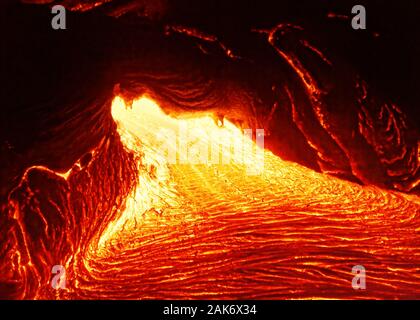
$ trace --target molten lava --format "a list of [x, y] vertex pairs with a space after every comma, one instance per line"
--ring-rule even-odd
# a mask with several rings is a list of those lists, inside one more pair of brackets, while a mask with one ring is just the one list
[[[2, 117], [0, 148], [0, 299], [335, 299], [346, 298], [403, 299], [420, 297], [420, 168], [418, 122], [413, 115], [417, 109], [416, 53], [418, 32], [403, 21], [410, 21], [406, 12], [396, 15], [395, 8], [368, 6], [375, 12], [390, 11], [364, 31], [351, 30], [349, 21], [325, 21], [330, 3], [298, 5], [292, 0], [234, 5], [225, 1], [154, 1], [132, 0], [59, 1], [68, 7], [68, 29], [59, 31], [50, 27], [52, 1], [32, 0], [18, 4], [0, 3], [1, 39]], [[354, 266], [362, 266], [366, 272], [366, 290], [353, 289]], [[339, 2], [336, 13], [349, 12], [347, 4]], [[387, 23], [400, 17], [398, 23]]]
[[[104, 139], [91, 153], [91, 160], [80, 159], [67, 173], [59, 173], [42, 166], [28, 168], [20, 183], [9, 195], [9, 215], [6, 247], [7, 262], [1, 265], [10, 272], [5, 273], [8, 297], [48, 299], [146, 299], [239, 298], [243, 299], [282, 298], [314, 299], [319, 298], [415, 298], [420, 294], [419, 259], [420, 202], [418, 196], [389, 191], [372, 186], [363, 186], [314, 171], [295, 163], [285, 161], [262, 147], [261, 130], [254, 133], [240, 129], [226, 119], [222, 120], [208, 112], [180, 118], [169, 116], [151, 99], [143, 97], [126, 106], [125, 101], [117, 96], [112, 103], [111, 113], [116, 125], [116, 134]], [[366, 269], [366, 291], [352, 289], [352, 266], [361, 265]], [[65, 288], [52, 288], [51, 267], [62, 264], [66, 272]]]
[[[167, 115], [150, 99], [143, 97], [127, 107], [121, 98], [115, 98], [111, 111], [126, 153], [132, 154], [135, 165], [135, 183], [121, 202], [112, 220], [103, 220], [104, 227], [97, 229], [86, 244], [76, 248], [68, 266], [68, 287], [59, 293], [59, 298], [117, 298], [138, 299], [181, 298], [294, 298], [305, 299], [328, 298], [405, 298], [419, 296], [419, 198], [370, 186], [362, 186], [310, 170], [297, 164], [284, 161], [267, 150], [263, 150], [263, 170], [255, 142], [227, 120], [222, 123], [209, 114], [190, 118], [173, 118]], [[232, 152], [227, 158], [235, 159], [235, 150], [229, 147], [232, 141], [251, 152], [244, 155], [245, 159], [217, 164], [196, 162], [202, 150], [209, 160], [212, 148], [204, 147], [219, 145], [221, 153]], [[357, 291], [351, 287], [352, 269], [356, 265], [364, 265], [367, 275], [367, 291]], [[179, 132], [188, 127], [188, 139]], [[251, 175], [248, 169], [253, 166], [260, 168]], [[116, 177], [102, 177], [111, 183]], [[193, 149], [179, 148], [185, 143]], [[170, 139], [171, 143], [163, 144], [164, 138]], [[192, 149], [193, 158], [187, 157]]]

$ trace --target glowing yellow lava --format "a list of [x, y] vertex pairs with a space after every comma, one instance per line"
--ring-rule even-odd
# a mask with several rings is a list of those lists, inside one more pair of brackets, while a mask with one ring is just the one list
[[263, 170], [265, 154], [263, 142], [263, 130], [255, 129], [256, 141], [252, 140], [252, 129], [241, 130], [227, 120], [222, 122], [209, 114], [197, 117], [180, 119], [169, 116], [153, 101], [145, 97], [135, 100], [131, 106], [127, 107], [123, 99], [116, 97], [112, 105], [112, 116], [117, 125], [119, 135], [123, 144], [129, 151], [134, 153], [138, 167], [138, 180], [137, 187], [127, 199], [125, 209], [117, 220], [110, 225], [99, 241], [100, 248], [120, 230], [138, 227], [139, 223], [144, 223], [145, 213], [150, 212], [158, 215], [167, 207], [173, 209], [179, 206], [177, 194], [176, 183], [171, 176], [171, 172], [175, 170], [182, 170], [187, 166], [198, 169], [203, 166], [209, 166], [218, 170], [230, 170], [229, 167], [234, 166], [241, 168], [250, 176], [261, 174]]

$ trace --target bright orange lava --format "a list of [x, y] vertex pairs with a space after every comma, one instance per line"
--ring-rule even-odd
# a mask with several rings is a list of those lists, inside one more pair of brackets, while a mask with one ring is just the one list
[[[9, 236], [10, 258], [4, 266], [16, 272], [7, 274], [16, 284], [16, 298], [93, 299], [261, 299], [419, 298], [420, 293], [420, 201], [419, 197], [381, 189], [373, 186], [363, 186], [313, 171], [295, 163], [285, 161], [263, 148], [262, 131], [249, 132], [238, 128], [227, 120], [222, 122], [209, 113], [186, 118], [171, 118], [152, 100], [144, 96], [129, 106], [118, 96], [112, 103], [112, 116], [117, 126], [117, 133], [104, 139], [92, 153], [92, 159], [87, 165], [78, 161], [68, 173], [59, 174], [47, 168], [38, 166], [28, 168], [19, 184], [9, 198], [10, 215], [13, 219], [13, 236]], [[66, 289], [51, 288], [51, 269], [52, 265], [63, 265], [66, 271]], [[352, 268], [359, 265], [366, 269], [366, 290], [355, 290], [352, 286]]]
[[[69, 289], [77, 298], [244, 298], [294, 298], [305, 299], [328, 298], [384, 298], [415, 297], [420, 294], [419, 210], [420, 202], [418, 197], [387, 191], [371, 186], [363, 186], [318, 173], [297, 164], [284, 161], [269, 151], [260, 148], [229, 121], [218, 122], [209, 114], [192, 118], [176, 119], [167, 115], [150, 99], [143, 97], [127, 107], [121, 98], [115, 98], [112, 107], [112, 115], [118, 127], [118, 132], [127, 151], [134, 154], [137, 164], [138, 180], [117, 217], [89, 246], [89, 250], [80, 254], [87, 272], [75, 272], [75, 286]], [[367, 275], [367, 290], [357, 291], [352, 288], [352, 268], [356, 265], [364, 265]]]

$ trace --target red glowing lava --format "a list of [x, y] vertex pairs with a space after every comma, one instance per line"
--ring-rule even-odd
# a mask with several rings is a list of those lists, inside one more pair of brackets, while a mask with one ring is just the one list
[[[162, 151], [162, 129], [175, 130], [180, 123], [188, 124], [194, 159], [204, 145], [220, 146], [219, 152], [232, 152], [230, 159], [235, 160], [234, 149], [222, 147], [234, 143], [256, 147], [254, 141], [243, 136], [242, 131], [229, 122], [219, 123], [210, 115], [176, 119], [166, 115], [151, 99], [143, 98], [135, 101], [131, 107], [126, 107], [122, 99], [116, 98], [112, 106], [112, 113], [123, 149], [111, 149], [107, 140], [98, 146], [89, 165], [83, 168], [77, 165], [64, 177], [43, 168], [31, 168], [10, 200], [13, 213], [24, 239], [11, 257], [19, 266], [16, 270], [28, 280], [21, 297], [72, 299], [183, 299], [199, 298], [238, 299], [289, 298], [306, 299], [329, 298], [410, 298], [419, 295], [419, 198], [370, 186], [363, 186], [313, 171], [297, 164], [284, 161], [267, 150], [263, 150], [263, 169], [249, 175], [249, 166], [261, 164], [253, 158], [243, 162], [208, 163], [168, 162], [170, 150]], [[29, 205], [45, 223], [38, 231], [50, 236], [56, 232], [35, 186], [45, 188], [47, 180], [63, 189], [68, 199], [75, 199], [76, 194], [85, 193], [87, 197], [99, 200], [95, 208], [86, 204], [85, 213], [74, 211], [74, 203], [66, 213], [55, 203], [57, 210], [73, 222], [66, 226], [75, 230], [76, 237], [55, 238], [62, 244], [51, 251], [38, 249], [42, 242], [32, 245], [25, 214]], [[108, 205], [99, 199], [108, 194], [93, 193], [91, 183], [98, 183], [112, 194], [114, 186], [125, 176], [130, 177], [135, 183], [123, 181], [114, 204]], [[368, 290], [358, 292], [352, 288], [352, 266], [361, 265], [366, 269]], [[56, 263], [66, 267], [66, 289], [51, 289], [51, 267]], [[103, 165], [108, 161], [109, 152], [117, 153], [131, 164], [126, 169]], [[179, 161], [183, 149], [173, 147]], [[100, 166], [105, 167], [99, 175], [95, 172]], [[176, 147], [183, 142], [178, 136]], [[120, 170], [131, 170], [128, 176]]]

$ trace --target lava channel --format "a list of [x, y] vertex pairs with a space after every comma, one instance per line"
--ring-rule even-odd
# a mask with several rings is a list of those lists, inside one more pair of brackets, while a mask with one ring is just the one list
[[[115, 134], [105, 138], [91, 153], [91, 160], [77, 162], [69, 172], [60, 174], [43, 167], [28, 168], [18, 187], [9, 195], [9, 229], [5, 248], [9, 248], [9, 297], [45, 299], [337, 299], [417, 298], [420, 293], [419, 222], [420, 202], [418, 196], [386, 190], [373, 186], [364, 186], [311, 170], [294, 162], [285, 161], [263, 147], [260, 131], [248, 133], [230, 122], [204, 113], [181, 117], [169, 116], [150, 98], [144, 96], [127, 106], [123, 98], [115, 97], [110, 111], [116, 128]], [[366, 269], [366, 290], [353, 290], [352, 285], [352, 266], [361, 265]], [[52, 265], [63, 265], [66, 272], [65, 287], [52, 288]]]
[[[128, 195], [115, 218], [79, 255], [85, 266], [84, 272], [74, 273], [74, 287], [68, 288], [70, 297], [84, 298], [165, 299], [251, 299], [295, 298], [302, 299], [331, 298], [406, 298], [419, 296], [419, 197], [384, 190], [371, 186], [363, 186], [313, 171], [294, 163], [284, 161], [267, 150], [260, 150], [253, 140], [227, 120], [222, 123], [215, 121], [211, 115], [182, 119], [170, 118], [151, 100], [143, 96], [128, 108], [120, 97], [115, 99], [112, 108], [112, 115], [117, 124], [120, 138], [127, 152], [134, 154], [137, 170], [136, 183]], [[366, 267], [368, 291], [356, 291], [351, 287], [352, 269], [356, 264]], [[211, 160], [211, 151], [217, 149], [216, 156], [221, 163], [224, 156], [229, 160], [219, 164]], [[189, 135], [183, 135], [181, 130], [187, 130]]]

